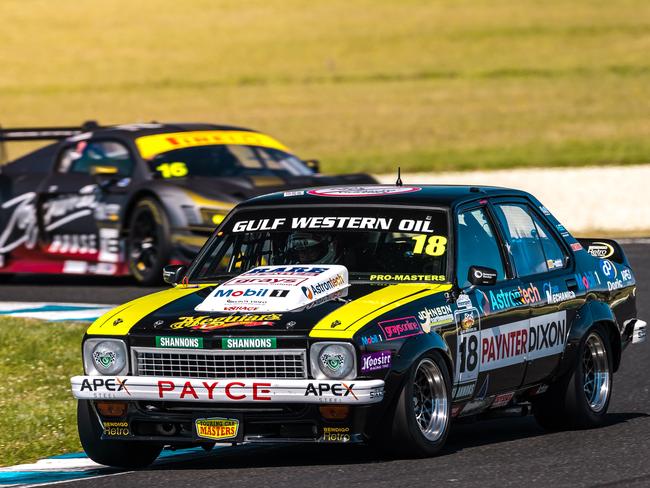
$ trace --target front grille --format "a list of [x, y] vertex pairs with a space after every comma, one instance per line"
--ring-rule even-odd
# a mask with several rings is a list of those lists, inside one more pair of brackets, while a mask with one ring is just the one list
[[193, 351], [174, 349], [132, 348], [134, 370], [138, 376], [157, 376], [199, 378], [224, 378], [301, 379], [307, 377], [306, 362], [306, 354], [304, 350], [242, 351], [231, 351], [211, 350]]

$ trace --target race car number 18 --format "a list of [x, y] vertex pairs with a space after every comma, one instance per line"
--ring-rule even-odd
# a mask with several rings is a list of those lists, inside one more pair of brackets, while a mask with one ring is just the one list
[[431, 256], [440, 256], [444, 254], [446, 249], [447, 238], [443, 236], [437, 235], [428, 236], [423, 234], [411, 237], [411, 239], [415, 241], [415, 245], [413, 250], [413, 254], [422, 254], [423, 252]]
[[457, 380], [462, 381], [476, 379], [478, 375], [479, 355], [478, 347], [480, 331], [471, 333], [459, 334], [457, 350], [458, 352], [456, 360]]

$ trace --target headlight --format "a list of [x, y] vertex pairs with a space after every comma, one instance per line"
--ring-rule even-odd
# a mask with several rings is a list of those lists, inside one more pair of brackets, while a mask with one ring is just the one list
[[126, 374], [128, 369], [127, 349], [125, 344], [122, 340], [114, 339], [93, 339], [86, 340], [83, 346], [83, 352], [84, 368], [87, 375], [119, 375]]
[[201, 208], [200, 211], [202, 218], [204, 224], [208, 224], [212, 226], [218, 226], [225, 218], [225, 217], [228, 212], [227, 210], [209, 209], [205, 208]]
[[312, 373], [315, 379], [353, 379], [356, 375], [356, 353], [353, 345], [348, 343], [328, 342], [320, 342], [312, 345], [310, 352], [310, 360]]

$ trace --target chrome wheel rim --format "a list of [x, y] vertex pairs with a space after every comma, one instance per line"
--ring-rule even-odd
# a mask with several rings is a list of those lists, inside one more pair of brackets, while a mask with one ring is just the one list
[[604, 408], [607, 403], [611, 388], [611, 374], [609, 370], [609, 364], [606, 349], [600, 336], [592, 331], [586, 340], [582, 362], [583, 370], [583, 390], [588, 404], [592, 411], [599, 412]]
[[427, 440], [435, 441], [442, 437], [447, 428], [448, 420], [448, 404], [447, 391], [443, 375], [435, 362], [425, 358], [417, 365], [413, 386], [413, 407], [415, 420], [420, 430]]

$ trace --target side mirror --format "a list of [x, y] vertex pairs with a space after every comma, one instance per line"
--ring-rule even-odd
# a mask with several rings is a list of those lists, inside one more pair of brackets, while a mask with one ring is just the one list
[[92, 176], [115, 175], [119, 173], [119, 168], [115, 166], [107, 165], [93, 165], [90, 169], [90, 173]]
[[186, 266], [182, 265], [168, 265], [163, 268], [163, 281], [168, 284], [175, 285], [181, 283], [185, 275], [187, 270]]
[[303, 161], [306, 166], [316, 173], [320, 173], [320, 164], [319, 160], [313, 159], [309, 159], [311, 160], [307, 160]]
[[487, 286], [496, 284], [497, 278], [497, 271], [493, 269], [488, 267], [476, 266], [470, 266], [468, 273], [468, 281], [473, 285], [483, 285]]

